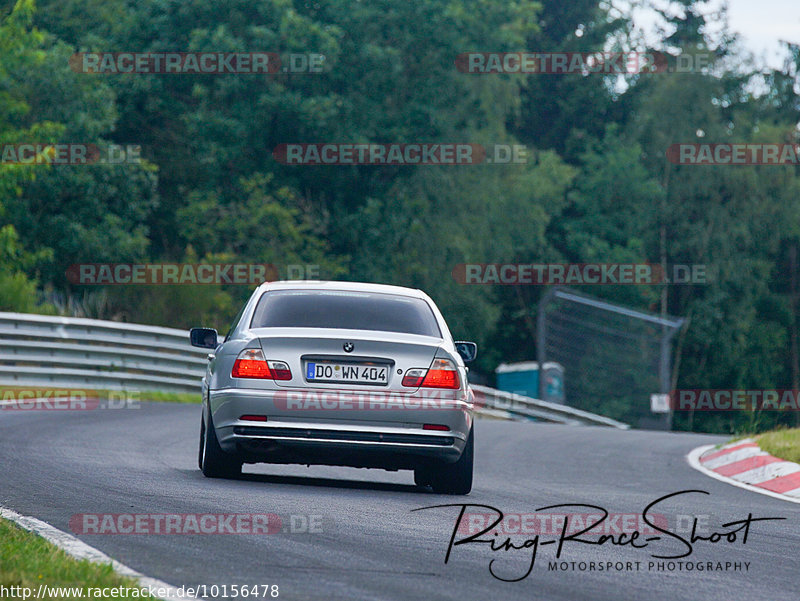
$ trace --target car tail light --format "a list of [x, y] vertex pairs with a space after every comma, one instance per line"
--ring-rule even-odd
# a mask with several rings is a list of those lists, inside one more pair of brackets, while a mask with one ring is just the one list
[[241, 378], [248, 378], [282, 380], [290, 380], [292, 376], [289, 366], [285, 362], [279, 361], [269, 361], [265, 360], [262, 349], [245, 349], [240, 353], [235, 362], [231, 374], [232, 377]]
[[282, 361], [277, 361], [269, 360], [268, 365], [273, 379], [278, 380], [290, 380], [292, 377], [292, 375], [288, 364]]
[[240, 353], [235, 362], [230, 376], [240, 378], [252, 378], [271, 379], [271, 375], [268, 364], [264, 358], [263, 353], [260, 349], [245, 349]]
[[459, 388], [460, 382], [457, 369], [453, 362], [447, 359], [434, 359], [432, 366], [428, 371], [421, 386], [425, 387], [455, 389]]
[[423, 430], [449, 431], [449, 427], [445, 425], [439, 424], [424, 424], [423, 426]]
[[416, 388], [420, 387], [428, 370], [421, 368], [415, 368], [407, 370], [402, 381], [403, 386]]
[[402, 386], [413, 387], [439, 388], [450, 389], [458, 389], [460, 386], [460, 381], [457, 369], [454, 363], [447, 359], [435, 359], [429, 369], [416, 368], [407, 370], [402, 382]]
[[264, 422], [268, 421], [267, 416], [263, 415], [242, 415], [239, 419], [243, 421], [255, 421]]

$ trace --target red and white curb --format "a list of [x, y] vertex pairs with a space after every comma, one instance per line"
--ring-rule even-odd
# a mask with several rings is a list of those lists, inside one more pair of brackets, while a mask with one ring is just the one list
[[711, 477], [748, 490], [792, 502], [800, 503], [800, 464], [789, 462], [773, 456], [760, 449], [754, 439], [744, 439], [716, 448], [714, 444], [699, 447], [690, 452], [687, 459], [692, 467]]
[[[79, 560], [86, 560], [101, 564], [110, 564], [116, 573], [139, 582], [138, 586], [144, 591], [165, 601], [184, 600], [203, 600], [199, 597], [184, 595], [174, 587], [162, 581], [148, 577], [117, 561], [73, 536], [58, 529], [45, 522], [32, 517], [24, 516], [9, 509], [0, 506], [0, 517], [15, 523], [24, 529], [37, 534], [63, 550], [69, 555]], [[159, 590], [158, 594], [152, 593]]]

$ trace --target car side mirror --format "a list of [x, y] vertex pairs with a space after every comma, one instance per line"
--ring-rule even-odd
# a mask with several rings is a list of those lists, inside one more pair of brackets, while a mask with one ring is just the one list
[[190, 339], [192, 346], [203, 348], [214, 349], [218, 346], [218, 334], [216, 330], [211, 328], [192, 328], [190, 331]]
[[477, 344], [473, 342], [465, 341], [456, 341], [455, 346], [457, 351], [462, 358], [465, 363], [471, 362], [476, 358], [477, 354]]

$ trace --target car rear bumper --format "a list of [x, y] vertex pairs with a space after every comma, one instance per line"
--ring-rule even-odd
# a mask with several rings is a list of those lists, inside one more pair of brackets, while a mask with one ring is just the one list
[[[375, 405], [368, 403], [352, 403], [344, 407], [290, 409], [285, 402], [286, 392], [229, 388], [209, 392], [210, 407], [217, 437], [224, 451], [239, 453], [246, 462], [289, 463], [302, 463], [402, 469], [412, 468], [433, 458], [449, 462], [456, 462], [463, 451], [472, 423], [474, 406], [464, 400], [454, 399], [434, 405], [410, 402], [401, 407]], [[444, 430], [423, 429], [426, 423], [448, 428]], [[255, 421], [242, 416], [263, 416], [267, 421]]]

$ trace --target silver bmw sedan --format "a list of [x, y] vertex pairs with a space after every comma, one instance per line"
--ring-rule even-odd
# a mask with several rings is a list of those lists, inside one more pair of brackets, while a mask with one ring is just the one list
[[474, 359], [478, 348], [472, 342], [454, 342], [442, 315], [432, 300], [421, 291], [395, 286], [346, 282], [290, 281], [261, 284], [242, 308], [225, 340], [220, 342], [215, 329], [194, 327], [190, 333], [192, 345], [212, 349], [202, 385], [203, 404], [198, 465], [207, 477], [236, 477], [245, 463], [317, 464], [414, 471], [415, 483], [445, 494], [467, 494], [471, 491], [473, 468], [473, 394], [468, 383], [465, 363]]

